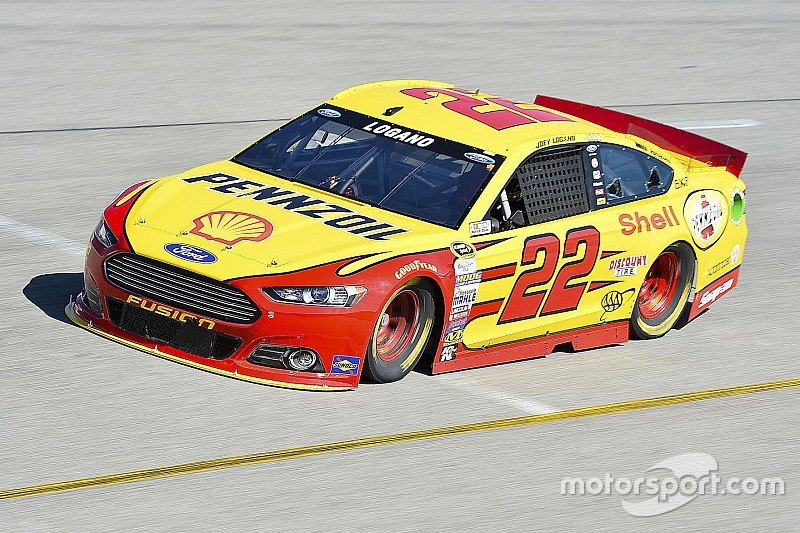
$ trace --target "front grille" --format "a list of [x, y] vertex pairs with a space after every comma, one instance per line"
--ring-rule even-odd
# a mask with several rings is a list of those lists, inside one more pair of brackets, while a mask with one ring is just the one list
[[147, 297], [172, 306], [218, 320], [234, 323], [248, 324], [254, 322], [260, 314], [258, 307], [239, 289], [231, 285], [156, 261], [132, 254], [123, 253], [111, 256], [105, 263], [106, 276], [111, 283], [128, 292]]
[[129, 332], [201, 357], [211, 358], [221, 360], [231, 356], [241, 343], [242, 339], [213, 331], [199, 325], [197, 319], [189, 319], [185, 322], [169, 318], [121, 301], [108, 296], [107, 301], [110, 320], [118, 327]]

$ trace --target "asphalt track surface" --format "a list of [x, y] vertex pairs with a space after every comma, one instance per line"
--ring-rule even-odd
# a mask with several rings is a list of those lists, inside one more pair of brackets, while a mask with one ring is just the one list
[[[795, 3], [713, 2], [494, 3], [472, 2], [232, 2], [213, 6], [188, 2], [0, 2], [0, 290], [5, 318], [0, 322], [0, 498], [34, 486], [29, 495], [0, 501], [0, 530], [356, 530], [360, 531], [509, 530], [789, 530], [800, 519], [800, 426], [797, 421], [800, 335], [797, 316], [800, 213], [797, 208], [800, 101], [800, 5]], [[661, 339], [433, 377], [417, 372], [392, 385], [366, 385], [351, 393], [317, 394], [258, 386], [194, 370], [117, 345], [67, 323], [62, 308], [81, 287], [82, 251], [103, 207], [126, 185], [227, 157], [275, 125], [354, 83], [390, 78], [432, 78], [528, 100], [538, 92], [609, 106], [661, 121], [715, 124], [735, 120], [756, 125], [699, 131], [750, 153], [745, 170], [750, 234], [738, 288], [694, 323]], [[690, 452], [708, 453], [718, 460], [720, 476], [782, 477], [787, 487], [785, 496], [704, 496], [661, 516], [637, 519], [623, 512], [620, 495], [572, 496], [559, 493], [563, 477], [641, 476], [660, 460]], [[41, 485], [219, 460], [374, 438], [374, 446], [335, 446], [321, 454], [297, 453], [276, 461], [235, 462], [221, 469], [180, 471], [170, 477], [141, 475], [137, 481], [46, 494]], [[772, 390], [704, 398], [702, 391], [778, 381]], [[643, 405], [641, 399], [688, 394], [691, 401]], [[466, 432], [451, 428], [483, 423], [492, 427]], [[624, 401], [631, 409], [597, 408]], [[567, 416], [569, 410], [592, 411], [592, 416]], [[529, 423], [505, 424], [496, 421], [520, 417]], [[421, 431], [420, 440], [396, 436]]]

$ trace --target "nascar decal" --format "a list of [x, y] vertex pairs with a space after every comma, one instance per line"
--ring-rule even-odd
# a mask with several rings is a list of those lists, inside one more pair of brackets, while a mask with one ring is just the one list
[[637, 268], [640, 266], [646, 266], [648, 262], [648, 255], [637, 255], [635, 256], [630, 256], [617, 258], [610, 261], [608, 270], [614, 271], [614, 277], [633, 276], [637, 274]]
[[468, 243], [457, 241], [451, 244], [450, 249], [455, 257], [453, 264], [455, 274], [457, 275], [475, 273], [477, 269], [477, 265], [475, 257], [476, 250], [474, 246]]
[[193, 219], [194, 227], [188, 232], [210, 240], [220, 242], [228, 246], [232, 246], [244, 240], [256, 242], [262, 241], [271, 235], [273, 228], [272, 224], [264, 218], [252, 214], [230, 211], [215, 211]]
[[334, 355], [331, 367], [331, 373], [334, 374], [357, 375], [361, 358], [356, 356]]
[[421, 270], [427, 270], [434, 273], [438, 273], [438, 268], [434, 265], [417, 259], [401, 267], [396, 271], [394, 275], [396, 279], [400, 279], [406, 275], [413, 272]]
[[126, 301], [129, 305], [132, 305], [153, 313], [182, 322], [192, 321], [196, 321], [200, 327], [204, 327], [210, 330], [216, 325], [214, 321], [199, 317], [173, 308], [165, 305], [159, 304], [138, 296], [129, 295]]
[[386, 240], [390, 236], [408, 231], [364, 215], [358, 214], [347, 208], [287, 189], [276, 186], [272, 186], [224, 174], [218, 173], [210, 175], [196, 176], [182, 179], [187, 183], [200, 185], [223, 194], [249, 199], [285, 209], [314, 219], [324, 219], [324, 224], [371, 240]]
[[694, 242], [700, 249], [706, 249], [713, 245], [721, 236], [726, 226], [728, 217], [726, 210], [729, 201], [719, 192], [712, 190], [702, 190], [694, 193], [688, 197], [684, 207], [684, 216], [689, 225]]

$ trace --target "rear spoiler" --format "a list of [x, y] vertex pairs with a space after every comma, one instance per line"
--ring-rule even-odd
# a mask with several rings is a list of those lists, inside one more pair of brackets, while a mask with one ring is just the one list
[[729, 146], [684, 130], [621, 112], [581, 103], [547, 96], [538, 95], [533, 103], [583, 119], [619, 133], [635, 135], [655, 144], [660, 147], [714, 166], [724, 166], [729, 172], [739, 177], [748, 154]]

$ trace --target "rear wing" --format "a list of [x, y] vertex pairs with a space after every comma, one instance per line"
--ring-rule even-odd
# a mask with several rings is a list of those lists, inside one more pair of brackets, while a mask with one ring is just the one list
[[680, 154], [713, 166], [724, 166], [730, 172], [738, 177], [742, 171], [747, 155], [746, 153], [708, 138], [660, 123], [621, 112], [581, 103], [547, 96], [538, 95], [533, 103], [583, 119], [619, 133], [635, 135], [655, 144], [660, 147]]

